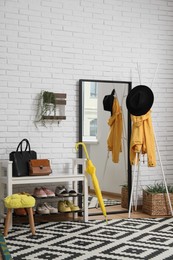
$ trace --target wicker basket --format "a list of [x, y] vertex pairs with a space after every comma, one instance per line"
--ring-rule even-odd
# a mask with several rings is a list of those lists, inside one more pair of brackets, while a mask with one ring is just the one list
[[[155, 194], [147, 192], [148, 191], [143, 190], [143, 204], [142, 211], [150, 215], [159, 215], [163, 216], [165, 215], [169, 215], [171, 214], [169, 205], [167, 195], [166, 193], [159, 193]], [[173, 193], [168, 194], [170, 195], [171, 204], [173, 204]]]
[[121, 207], [126, 208], [128, 208], [128, 187], [124, 186], [123, 186], [121, 190]]

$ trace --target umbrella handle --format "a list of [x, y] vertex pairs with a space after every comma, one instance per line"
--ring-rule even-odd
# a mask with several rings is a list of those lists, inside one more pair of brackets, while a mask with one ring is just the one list
[[75, 146], [76, 150], [78, 150], [78, 146], [81, 145], [83, 146], [86, 156], [86, 157], [89, 161], [89, 157], [85, 144], [82, 142], [78, 142], [78, 144], [77, 142]]

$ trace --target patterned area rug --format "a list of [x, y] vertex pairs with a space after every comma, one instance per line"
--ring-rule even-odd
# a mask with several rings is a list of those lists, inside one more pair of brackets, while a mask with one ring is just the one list
[[129, 259], [144, 260], [173, 260], [173, 218], [161, 219], [119, 219], [109, 220], [107, 225], [105, 221], [97, 220], [86, 222], [88, 223], [67, 221], [59, 222], [52, 222], [36, 225], [37, 232], [35, 236], [32, 236], [27, 225], [14, 226], [12, 231], [9, 232], [6, 242], [13, 258], [13, 260], [48, 260], [85, 260], [83, 259], [92, 260], [112, 259], [125, 260]]
[[[88, 196], [88, 207], [89, 209], [94, 208], [98, 208], [99, 206], [97, 197], [93, 196]], [[103, 199], [105, 207], [110, 206], [116, 205], [120, 205], [121, 203], [121, 201], [119, 200], [107, 199]]]

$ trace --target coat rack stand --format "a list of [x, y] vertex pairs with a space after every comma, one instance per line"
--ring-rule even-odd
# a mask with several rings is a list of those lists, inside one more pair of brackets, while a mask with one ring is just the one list
[[[128, 216], [129, 219], [131, 217], [132, 205], [132, 201], [136, 202], [134, 203], [135, 207], [135, 212], [137, 209], [138, 191], [139, 180], [140, 174], [140, 159], [141, 153], [136, 153], [134, 169], [132, 179], [133, 179], [132, 183], [132, 187], [131, 191], [129, 207]], [[160, 163], [160, 165], [162, 173], [164, 183], [166, 190], [168, 201], [172, 217], [173, 215], [173, 211], [171, 203], [170, 196], [168, 190], [167, 184], [164, 171], [160, 154], [157, 141], [155, 136], [156, 151], [157, 150], [158, 155]], [[134, 193], [135, 181], [136, 177], [137, 177], [136, 186], [136, 196], [134, 200], [133, 196], [134, 198]], [[139, 163], [138, 161], [139, 158]], [[137, 173], [137, 176], [136, 175]]]
[[[128, 218], [130, 218], [132, 209], [132, 199], [134, 202], [135, 208], [135, 212], [137, 209], [138, 193], [138, 189], [140, 173], [140, 159], [141, 153], [136, 153], [134, 170], [132, 178], [133, 179], [132, 183], [132, 187], [130, 197], [129, 209], [128, 214]], [[167, 184], [164, 171], [160, 154], [156, 137], [155, 135], [155, 140], [156, 148], [158, 155], [160, 163], [162, 173], [165, 187], [166, 188], [167, 198], [168, 196], [168, 201], [170, 208], [171, 214], [173, 217], [173, 212], [170, 197], [168, 190]], [[141, 76], [141, 68], [139, 65], [139, 63], [137, 63], [137, 68], [139, 77], [140, 85], [142, 81]], [[159, 64], [157, 64], [157, 65], [153, 79], [151, 85], [151, 89], [153, 84], [153, 83], [155, 79], [159, 66]], [[134, 193], [134, 189], [135, 183], [136, 175], [137, 173], [136, 190], [136, 196], [135, 200], [133, 199]], [[137, 169], [138, 166], [138, 171]]]

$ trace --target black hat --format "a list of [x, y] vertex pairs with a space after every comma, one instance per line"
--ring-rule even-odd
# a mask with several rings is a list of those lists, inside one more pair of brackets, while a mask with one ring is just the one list
[[103, 100], [103, 106], [104, 110], [109, 111], [111, 112], [111, 116], [112, 114], [112, 108], [114, 99], [115, 89], [113, 89], [111, 94], [110, 95], [106, 95]]
[[154, 100], [154, 96], [153, 93], [150, 88], [144, 85], [139, 85], [135, 87], [129, 92], [129, 93], [126, 100], [126, 105], [128, 110], [130, 114], [137, 116], [140, 116], [145, 114], [149, 111], [152, 106]]

